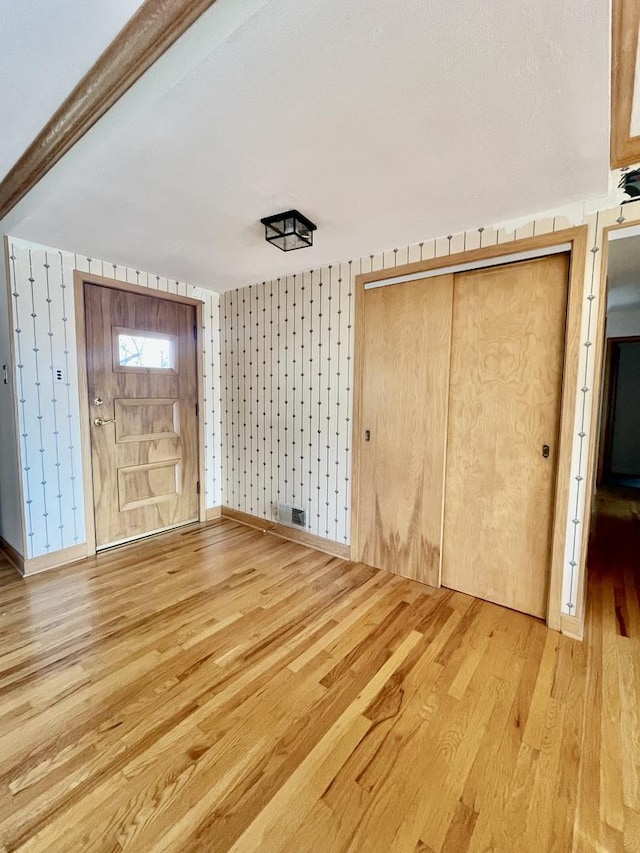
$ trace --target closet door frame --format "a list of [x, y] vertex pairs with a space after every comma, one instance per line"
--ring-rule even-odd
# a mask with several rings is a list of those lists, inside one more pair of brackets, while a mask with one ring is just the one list
[[[568, 616], [561, 614], [562, 587], [567, 533], [569, 489], [580, 349], [580, 331], [587, 246], [587, 226], [579, 226], [493, 245], [358, 275], [355, 282], [355, 340], [353, 436], [352, 443], [353, 457], [351, 513], [351, 558], [359, 561], [362, 551], [362, 539], [359, 527], [360, 506], [358, 501], [365, 426], [362, 421], [364, 310], [365, 285], [375, 282], [475, 262], [481, 263], [490, 259], [523, 252], [549, 250], [550, 255], [557, 246], [568, 243], [570, 256], [563, 373], [561, 397], [559, 444], [553, 512], [552, 546], [546, 619], [548, 626], [556, 630], [567, 630], [575, 635], [575, 625], [563, 625]], [[582, 549], [578, 572], [581, 585], [585, 574], [586, 550]], [[573, 622], [577, 617], [570, 617]]]

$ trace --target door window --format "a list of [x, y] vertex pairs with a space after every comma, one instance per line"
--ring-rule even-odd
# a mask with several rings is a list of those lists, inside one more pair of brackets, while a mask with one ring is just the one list
[[114, 369], [119, 372], [176, 372], [176, 347], [177, 341], [175, 336], [167, 334], [115, 327], [113, 331]]

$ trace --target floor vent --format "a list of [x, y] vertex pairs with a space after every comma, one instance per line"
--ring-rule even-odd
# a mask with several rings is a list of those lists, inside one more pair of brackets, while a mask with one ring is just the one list
[[283, 503], [278, 503], [276, 506], [276, 519], [278, 523], [289, 526], [302, 528], [306, 528], [306, 510]]

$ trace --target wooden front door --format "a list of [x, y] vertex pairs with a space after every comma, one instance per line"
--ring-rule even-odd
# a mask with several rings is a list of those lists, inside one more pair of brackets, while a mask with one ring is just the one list
[[443, 491], [453, 280], [452, 274], [363, 291], [363, 322], [361, 423], [365, 432], [360, 458], [358, 530], [359, 559], [371, 565], [435, 586], [440, 585]]
[[196, 316], [195, 306], [85, 282], [85, 309], [89, 406], [96, 540], [98, 549], [199, 519], [198, 463]]
[[456, 275], [454, 290], [442, 576], [443, 585], [540, 617], [546, 613], [557, 461], [568, 280], [568, 255], [557, 256]]

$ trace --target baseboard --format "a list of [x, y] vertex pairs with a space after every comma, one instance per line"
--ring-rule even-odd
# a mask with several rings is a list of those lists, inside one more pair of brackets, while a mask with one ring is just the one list
[[87, 543], [82, 544], [66, 548], [33, 558], [28, 558], [24, 560], [24, 565], [22, 574], [26, 577], [51, 569], [63, 566], [87, 558]]
[[562, 634], [576, 640], [583, 641], [584, 625], [582, 621], [578, 616], [562, 613], [560, 619], [560, 629]]
[[254, 528], [271, 533], [281, 538], [298, 543], [346, 560], [350, 560], [350, 546], [341, 544], [307, 532], [300, 530], [230, 508], [222, 506], [222, 516]]
[[214, 506], [216, 507], [207, 508], [205, 517], [206, 521], [210, 521], [218, 519], [222, 516], [222, 506]]
[[20, 553], [11, 545], [4, 538], [0, 536], [0, 550], [11, 564], [18, 572], [22, 577], [24, 574], [24, 559]]

